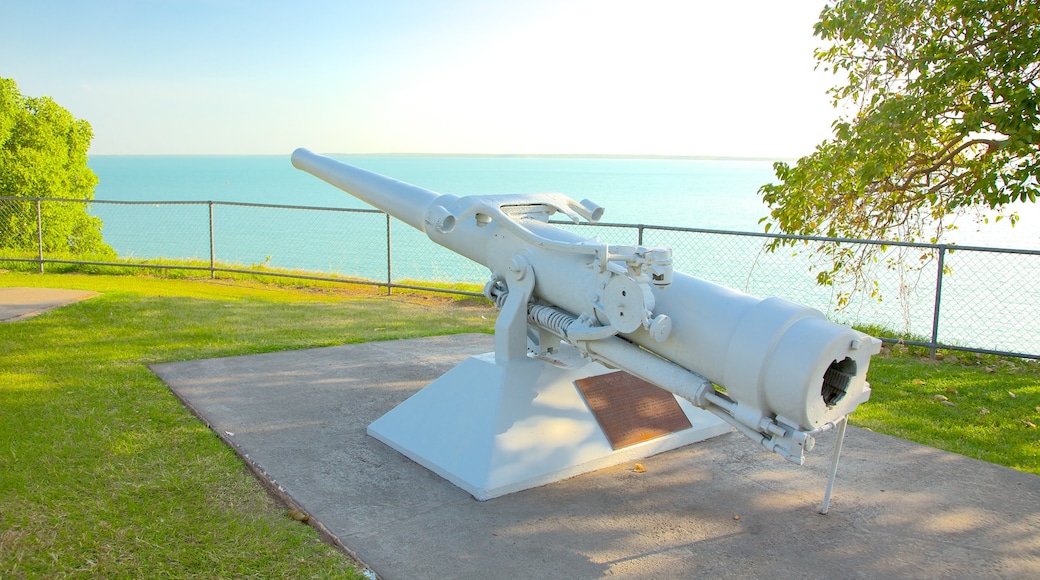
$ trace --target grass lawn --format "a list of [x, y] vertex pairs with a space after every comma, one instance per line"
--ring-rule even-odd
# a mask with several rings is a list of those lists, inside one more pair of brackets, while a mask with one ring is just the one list
[[1040, 366], [1034, 361], [957, 353], [937, 362], [908, 353], [896, 346], [896, 353], [873, 357], [868, 375], [873, 392], [870, 400], [849, 417], [851, 424], [1022, 471], [1040, 475]]
[[[233, 452], [185, 409], [146, 364], [462, 332], [491, 332], [495, 312], [481, 303], [416, 293], [386, 297], [382, 288], [287, 288], [242, 281], [176, 280], [135, 276], [41, 275], [0, 272], [0, 286], [58, 287], [98, 291], [104, 294], [21, 322], [0, 324], [0, 577], [104, 576], [291, 577], [360, 577], [345, 556], [323, 543], [311, 528], [286, 516], [285, 508], [269, 497]], [[1040, 372], [1036, 363], [967, 355], [934, 363], [898, 348], [873, 360], [869, 376], [875, 393], [853, 416], [853, 424], [1040, 475], [1038, 428], [1040, 421]]]
[[494, 321], [489, 307], [428, 296], [385, 297], [372, 287], [351, 291], [285, 289], [246, 283], [170, 280], [128, 276], [40, 275], [0, 273], [0, 286], [60, 287], [98, 291], [104, 294], [24, 321], [0, 325], [0, 577], [100, 576], [105, 577], [360, 577], [341, 553], [320, 541], [313, 529], [286, 516], [284, 507], [272, 500], [230, 449], [185, 409], [146, 364], [462, 332], [488, 332]]

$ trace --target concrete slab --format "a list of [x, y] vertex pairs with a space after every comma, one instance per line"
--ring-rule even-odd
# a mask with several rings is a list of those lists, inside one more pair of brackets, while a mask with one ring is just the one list
[[0, 322], [11, 322], [32, 317], [53, 309], [96, 296], [99, 293], [88, 291], [44, 288], [0, 287]]
[[1040, 478], [857, 428], [850, 428], [829, 515], [817, 514], [834, 439], [824, 436], [804, 467], [795, 466], [732, 433], [640, 461], [647, 472], [635, 474], [627, 464], [482, 502], [365, 434], [365, 426], [471, 354], [493, 350], [491, 336], [460, 335], [157, 365], [151, 368], [227, 442], [383, 578], [595, 578], [612, 575], [627, 578], [858, 578], [1040, 578]]

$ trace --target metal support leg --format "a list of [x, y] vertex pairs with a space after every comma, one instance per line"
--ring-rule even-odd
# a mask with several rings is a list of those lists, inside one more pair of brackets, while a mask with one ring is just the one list
[[823, 501], [819, 513], [822, 514], [827, 514], [834, 485], [841, 451], [846, 432], [848, 420], [847, 414], [839, 420], [837, 439], [835, 444], [829, 476]]
[[534, 271], [526, 257], [518, 254], [513, 261], [511, 269], [502, 277], [506, 281], [508, 293], [495, 324], [495, 359], [497, 364], [505, 366], [511, 361], [527, 359], [528, 346], [527, 329], [528, 303], [532, 295], [535, 283]]

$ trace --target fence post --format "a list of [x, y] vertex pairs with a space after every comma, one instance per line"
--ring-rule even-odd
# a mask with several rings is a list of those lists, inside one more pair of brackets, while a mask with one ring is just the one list
[[637, 245], [641, 246], [643, 245], [644, 229], [644, 225], [638, 225], [637, 232]]
[[935, 360], [938, 341], [938, 330], [941, 300], [942, 283], [946, 246], [943, 245], [938, 248], [939, 252], [938, 256], [937, 267], [936, 285], [933, 314], [930, 354], [931, 359]]
[[208, 201], [209, 223], [209, 238], [210, 260], [210, 265], [211, 279], [215, 279], [215, 256], [214, 233], [213, 201]]
[[387, 259], [387, 294], [389, 297], [392, 293], [392, 283], [391, 236], [391, 218], [390, 214], [386, 214], [386, 237]]
[[36, 216], [37, 220], [38, 254], [38, 270], [40, 274], [44, 273], [43, 235], [42, 230], [42, 220], [41, 201], [38, 197], [35, 201]]

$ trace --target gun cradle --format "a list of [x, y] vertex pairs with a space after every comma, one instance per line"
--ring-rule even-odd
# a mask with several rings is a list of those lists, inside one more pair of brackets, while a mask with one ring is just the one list
[[292, 164], [425, 232], [435, 242], [489, 268], [492, 276], [484, 291], [502, 311], [496, 324], [496, 360], [499, 365], [527, 357], [530, 345], [542, 356], [550, 355], [565, 342], [588, 358], [645, 379], [717, 415], [760, 444], [800, 465], [816, 434], [836, 425], [871, 395], [866, 378], [870, 357], [880, 351], [880, 340], [828, 320], [821, 312], [777, 298], [760, 299], [673, 270], [670, 247], [612, 246], [553, 227], [547, 220], [557, 212], [595, 224], [604, 210], [588, 200], [579, 203], [561, 194], [547, 194], [461, 197], [438, 194], [299, 149], [292, 154]]

